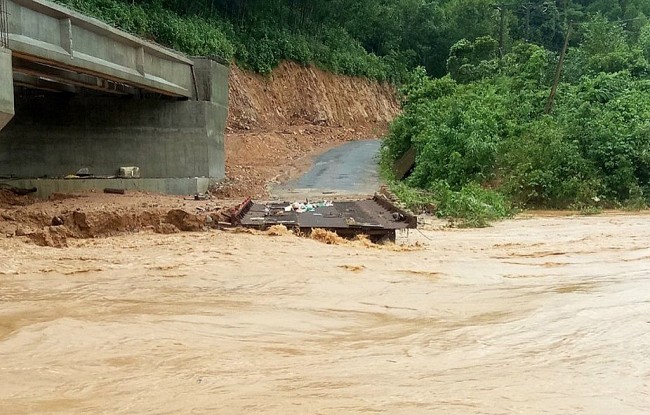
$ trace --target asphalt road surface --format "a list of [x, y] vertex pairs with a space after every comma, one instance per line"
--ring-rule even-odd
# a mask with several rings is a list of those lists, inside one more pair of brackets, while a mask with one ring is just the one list
[[299, 178], [277, 186], [271, 190], [274, 195], [285, 195], [292, 194], [304, 196], [329, 194], [356, 195], [370, 195], [377, 191], [380, 185], [378, 160], [381, 140], [365, 140], [351, 142], [332, 149], [316, 158], [311, 169]]

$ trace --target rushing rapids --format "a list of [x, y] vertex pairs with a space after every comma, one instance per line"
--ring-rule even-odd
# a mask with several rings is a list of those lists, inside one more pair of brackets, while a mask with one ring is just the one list
[[650, 304], [647, 293], [650, 282], [650, 217], [646, 215], [605, 215], [594, 217], [545, 217], [507, 221], [486, 229], [411, 232], [410, 239], [424, 246], [403, 251], [351, 245], [330, 245], [292, 236], [266, 236], [218, 232], [159, 235], [147, 233], [96, 240], [74, 240], [66, 250], [38, 247], [16, 239], [0, 239], [0, 346], [0, 413], [79, 413], [368, 414], [571, 414], [650, 413]]

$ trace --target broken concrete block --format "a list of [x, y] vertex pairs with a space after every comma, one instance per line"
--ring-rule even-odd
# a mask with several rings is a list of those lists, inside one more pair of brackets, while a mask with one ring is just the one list
[[133, 167], [120, 167], [118, 176], [121, 178], [140, 178], [140, 168], [135, 166], [131, 166]]

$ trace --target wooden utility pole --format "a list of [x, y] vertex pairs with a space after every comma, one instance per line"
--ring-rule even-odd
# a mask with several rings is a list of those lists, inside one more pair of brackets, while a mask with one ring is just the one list
[[530, 42], [530, 22], [531, 12], [531, 8], [530, 4], [529, 4], [525, 6], [526, 12], [526, 42]]
[[553, 84], [545, 109], [545, 114], [550, 114], [552, 110], [560, 79], [566, 54], [568, 50], [569, 43], [572, 32], [573, 24], [569, 23], [567, 31], [563, 48], [561, 52], [557, 67]]
[[506, 18], [505, 11], [505, 4], [500, 4], [498, 8], [500, 12], [500, 20], [499, 43], [499, 53], [501, 59], [504, 55], [505, 33], [505, 25], [506, 21], [505, 16]]

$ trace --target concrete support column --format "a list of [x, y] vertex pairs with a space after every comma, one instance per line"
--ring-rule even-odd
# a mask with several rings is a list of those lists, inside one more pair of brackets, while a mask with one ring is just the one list
[[0, 130], [6, 126], [8, 122], [12, 119], [15, 113], [14, 106], [13, 71], [12, 66], [12, 55], [10, 50], [0, 47]]

